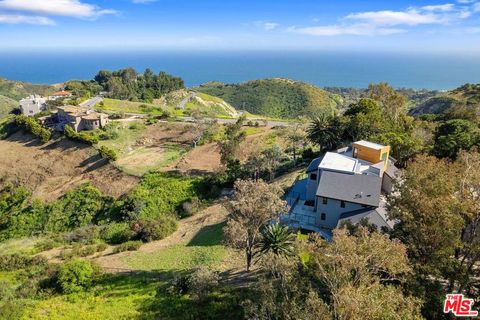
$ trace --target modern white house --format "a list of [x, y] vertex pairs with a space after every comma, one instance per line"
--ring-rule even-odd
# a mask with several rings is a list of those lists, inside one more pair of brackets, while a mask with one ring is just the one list
[[392, 229], [394, 222], [387, 219], [384, 198], [382, 194], [392, 193], [393, 183], [398, 170], [394, 167], [393, 159], [389, 156], [390, 147], [366, 141], [359, 141], [354, 143], [349, 147], [326, 153], [320, 157], [313, 160], [307, 169], [306, 178], [298, 180], [287, 195], [287, 201], [291, 207], [290, 212], [282, 217], [282, 222], [295, 228], [318, 232], [327, 240], [331, 237], [333, 229], [348, 221], [355, 224], [364, 219], [380, 228]]
[[46, 103], [47, 99], [41, 96], [37, 95], [34, 94], [19, 101], [21, 111], [23, 115], [28, 116], [33, 116], [41, 112], [46, 110]]

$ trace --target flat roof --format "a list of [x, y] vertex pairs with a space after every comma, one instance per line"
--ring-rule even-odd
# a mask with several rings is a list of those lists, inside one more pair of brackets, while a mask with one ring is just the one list
[[347, 156], [343, 155], [337, 153], [327, 152], [320, 163], [319, 168], [323, 170], [343, 172], [346, 173], [355, 173], [358, 162], [358, 160]]
[[352, 143], [355, 145], [357, 145], [364, 146], [372, 149], [379, 150], [380, 150], [386, 147], [387, 146], [385, 146], [375, 143], [363, 140], [360, 141]]

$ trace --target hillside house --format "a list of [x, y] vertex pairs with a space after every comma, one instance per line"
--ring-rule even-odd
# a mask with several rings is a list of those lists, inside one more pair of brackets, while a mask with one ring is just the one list
[[39, 95], [34, 94], [19, 101], [21, 111], [23, 115], [28, 116], [33, 116], [41, 112], [46, 111], [46, 103], [47, 99]]
[[69, 91], [57, 91], [59, 92], [54, 92], [50, 97], [49, 95], [49, 100], [54, 100], [64, 98], [68, 98], [72, 97], [72, 93]]
[[63, 107], [59, 107], [55, 116], [54, 114], [55, 122], [55, 129], [63, 132], [65, 125], [69, 125], [76, 131], [89, 130], [93, 130], [97, 129], [102, 128], [108, 123], [108, 115], [103, 113], [99, 113], [87, 108], [71, 106], [67, 106]]
[[393, 164], [393, 159], [389, 157], [390, 147], [366, 141], [359, 141], [354, 143], [349, 147], [326, 153], [322, 156], [313, 160], [306, 171], [307, 177], [296, 182], [287, 196], [287, 201], [291, 207], [290, 212], [282, 217], [282, 222], [292, 227], [317, 232], [327, 239], [331, 238], [332, 230], [347, 221], [355, 224], [364, 219], [380, 228], [391, 229], [394, 222], [387, 219], [385, 207], [385, 202], [382, 192], [387, 194], [392, 192], [394, 180], [398, 171]]

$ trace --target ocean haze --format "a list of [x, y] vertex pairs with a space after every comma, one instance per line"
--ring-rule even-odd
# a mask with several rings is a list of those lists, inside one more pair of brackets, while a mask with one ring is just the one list
[[127, 67], [133, 67], [142, 73], [145, 68], [151, 68], [156, 72], [162, 70], [177, 76], [181, 76], [189, 87], [196, 86], [209, 81], [219, 81], [227, 83], [237, 83], [255, 79], [280, 77], [303, 81], [323, 87], [329, 86], [365, 88], [369, 83], [385, 81], [396, 87], [443, 90], [451, 89], [466, 83], [480, 83], [480, 60], [478, 55], [442, 54], [355, 53], [349, 52], [196, 52], [192, 53], [182, 52], [125, 52], [79, 53], [57, 52], [56, 53], [0, 53], [0, 76], [8, 79], [38, 83], [57, 83], [73, 79], [92, 79], [99, 69], [114, 70]]

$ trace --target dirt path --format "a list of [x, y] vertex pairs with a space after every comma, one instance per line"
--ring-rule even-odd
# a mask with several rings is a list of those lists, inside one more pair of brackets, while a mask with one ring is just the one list
[[[173, 246], [189, 242], [202, 228], [215, 225], [225, 220], [227, 215], [226, 209], [220, 204], [216, 204], [191, 217], [180, 220], [178, 230], [166, 238], [161, 240], [148, 243], [142, 246], [139, 250], [140, 252], [151, 253]], [[108, 272], [116, 273], [129, 268], [122, 260], [122, 258], [131, 254], [131, 252], [125, 252], [117, 254], [111, 254], [108, 248], [104, 255], [94, 259], [98, 264]]]

